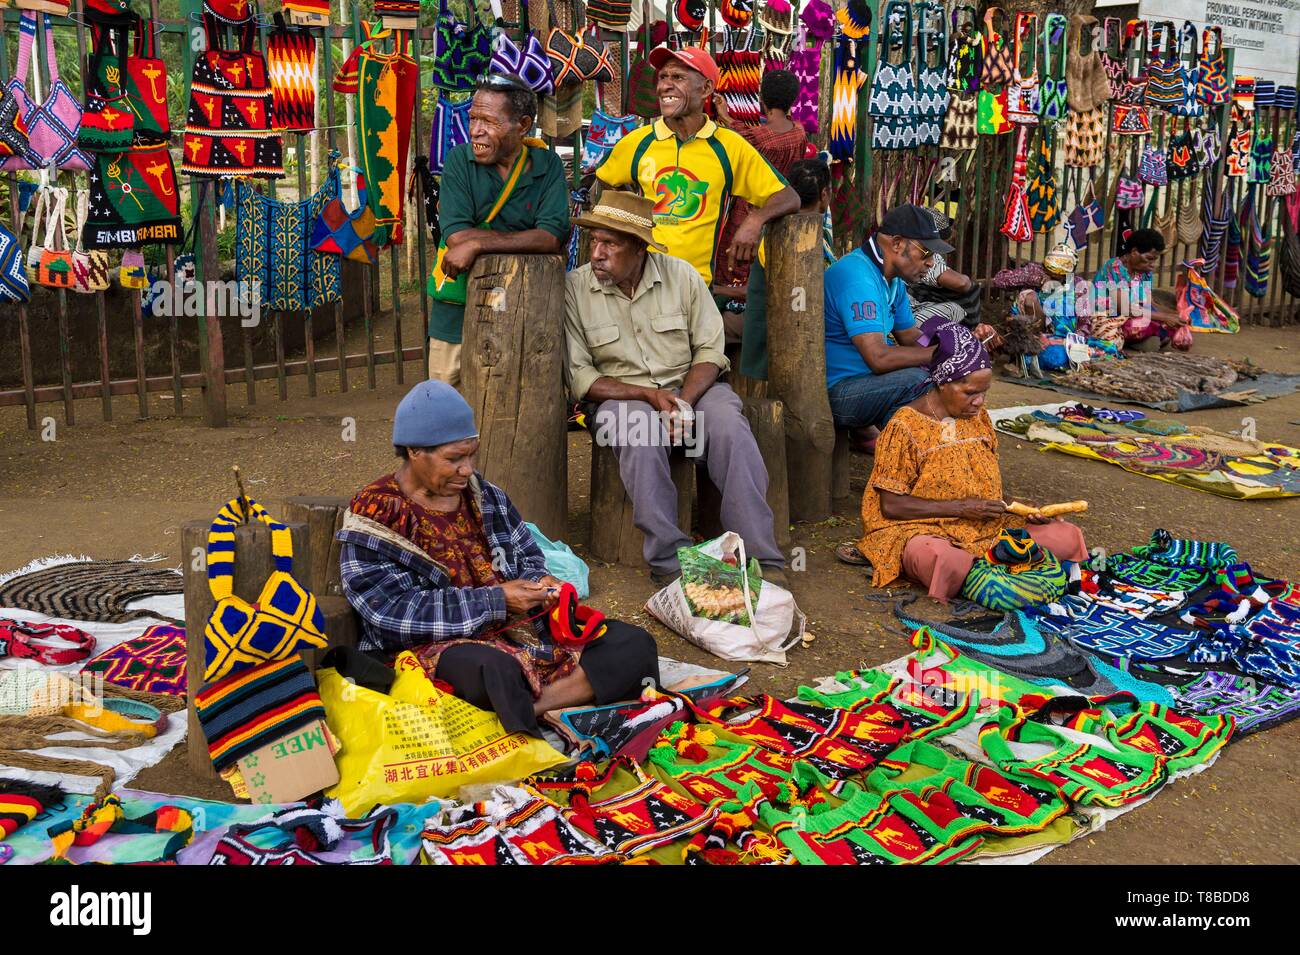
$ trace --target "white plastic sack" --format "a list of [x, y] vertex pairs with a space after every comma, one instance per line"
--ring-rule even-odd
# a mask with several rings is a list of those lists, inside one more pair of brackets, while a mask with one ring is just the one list
[[[786, 652], [802, 639], [807, 618], [798, 608], [790, 592], [769, 581], [761, 582], [756, 603], [750, 585], [750, 575], [740, 570], [748, 565], [742, 539], [735, 532], [728, 532], [713, 541], [678, 551], [683, 560], [683, 576], [649, 598], [646, 607], [648, 612], [666, 626], [706, 651], [729, 661], [765, 662], [783, 666], [787, 664]], [[733, 576], [740, 595], [734, 616], [738, 622], [708, 616], [693, 609], [684, 587], [700, 583], [694, 569], [701, 565], [700, 557], [719, 565], [719, 574]]]

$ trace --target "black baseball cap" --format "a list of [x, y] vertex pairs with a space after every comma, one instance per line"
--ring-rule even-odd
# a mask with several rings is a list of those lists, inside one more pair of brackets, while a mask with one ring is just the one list
[[954, 251], [954, 247], [941, 239], [933, 214], [925, 207], [913, 204], [903, 204], [890, 209], [881, 220], [877, 231], [882, 234], [902, 237], [914, 240], [931, 252], [939, 254], [947, 254]]

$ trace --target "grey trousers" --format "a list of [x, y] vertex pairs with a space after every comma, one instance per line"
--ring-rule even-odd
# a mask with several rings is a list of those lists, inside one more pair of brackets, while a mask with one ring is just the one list
[[933, 315], [942, 315], [954, 322], [960, 324], [965, 321], [965, 310], [958, 304], [954, 302], [933, 302], [921, 303], [913, 299], [911, 302], [914, 320], [918, 326]]
[[[776, 545], [772, 512], [766, 501], [768, 475], [738, 397], [726, 383], [716, 383], [696, 402], [692, 453], [703, 450], [697, 459], [705, 461], [709, 478], [722, 494], [721, 520], [725, 529], [737, 532], [745, 542], [747, 554], [767, 566], [784, 567], [784, 557]], [[600, 403], [595, 416], [594, 438], [612, 446], [625, 490], [633, 505], [634, 524], [644, 535], [643, 557], [655, 573], [678, 573], [677, 549], [692, 543], [688, 534], [677, 526], [677, 493], [671, 478], [668, 441], [656, 411], [646, 401], [610, 400]]]

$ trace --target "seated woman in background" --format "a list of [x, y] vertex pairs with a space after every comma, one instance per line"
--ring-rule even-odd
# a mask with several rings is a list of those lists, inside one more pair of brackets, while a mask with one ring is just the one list
[[483, 479], [474, 467], [479, 440], [471, 408], [451, 385], [431, 379], [418, 385], [398, 404], [392, 442], [402, 462], [396, 471], [371, 483], [353, 498], [340, 532], [342, 589], [362, 621], [361, 650], [391, 655], [413, 649], [430, 677], [450, 685], [456, 695], [481, 708], [495, 711], [507, 731], [540, 735], [537, 717], [546, 711], [591, 702], [601, 704], [638, 698], [646, 677], [658, 681], [657, 652], [653, 636], [638, 627], [607, 619], [605, 635], [577, 651], [555, 645], [545, 620], [563, 582], [548, 573], [542, 553], [505, 492]]
[[937, 329], [935, 352], [923, 393], [897, 411], [878, 438], [874, 465], [862, 502], [864, 537], [856, 544], [842, 544], [836, 554], [847, 563], [869, 564], [874, 568], [873, 587], [885, 587], [902, 577], [927, 587], [930, 596], [946, 602], [960, 592], [976, 557], [986, 552], [1004, 528], [1026, 525], [1032, 538], [1062, 561], [1080, 562], [1089, 556], [1080, 528], [1059, 520], [1014, 517], [1006, 512], [997, 454], [997, 438], [983, 403], [992, 379], [990, 356], [971, 330], [953, 323]]
[[[766, 241], [762, 240], [759, 246], [756, 258], [750, 269], [745, 304], [740, 366], [741, 373], [755, 379], [766, 380], [768, 376], [768, 363], [766, 309]], [[786, 179], [801, 199], [800, 212], [823, 214], [829, 208], [831, 184], [829, 168], [821, 159], [812, 158], [797, 161], [791, 165]], [[835, 262], [829, 239], [824, 231], [823, 238], [823, 261], [826, 266]]]
[[1169, 346], [1182, 351], [1190, 350], [1193, 336], [1191, 330], [1176, 310], [1157, 305], [1154, 298], [1152, 272], [1158, 265], [1165, 248], [1165, 239], [1156, 229], [1140, 229], [1125, 233], [1121, 239], [1120, 254], [1106, 261], [1097, 272], [1093, 285], [1092, 333], [1094, 337], [1111, 341], [1124, 347], [1142, 351], [1153, 351]]

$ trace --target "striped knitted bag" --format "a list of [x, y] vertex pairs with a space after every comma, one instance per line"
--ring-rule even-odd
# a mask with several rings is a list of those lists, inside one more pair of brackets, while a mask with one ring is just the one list
[[304, 30], [290, 30], [285, 26], [282, 13], [275, 13], [276, 29], [268, 36], [266, 58], [272, 97], [273, 128], [287, 130], [309, 130], [315, 125], [316, 94], [314, 82], [316, 59], [316, 45], [311, 35]]
[[1055, 556], [1039, 545], [1022, 529], [1004, 529], [985, 556], [976, 559], [963, 585], [962, 596], [992, 610], [1007, 611], [1051, 602], [1065, 594], [1068, 583], [1068, 573]]
[[1210, 570], [1221, 570], [1241, 562], [1234, 548], [1226, 543], [1176, 538], [1166, 529], [1155, 529], [1148, 544], [1135, 546], [1132, 550], [1133, 556], [1173, 567], [1191, 567]]
[[214, 768], [221, 770], [277, 738], [327, 716], [312, 676], [299, 656], [294, 655], [286, 659], [266, 663], [222, 680], [194, 695], [195, 710], [202, 726]]
[[[833, 159], [846, 160], [852, 159], [856, 148], [858, 94], [867, 77], [859, 68], [854, 41], [841, 35], [835, 48], [835, 64], [832, 94], [833, 98], [830, 131], [830, 151]], [[877, 148], [902, 148], [881, 145], [875, 141], [879, 130], [873, 128], [873, 146]], [[911, 131], [911, 146], [915, 143], [915, 132], [914, 127]], [[875, 103], [875, 92], [873, 88], [871, 103]]]
[[[254, 499], [230, 500], [214, 521], [208, 534], [207, 559], [209, 586], [216, 603], [205, 628], [205, 681], [218, 680], [270, 661], [281, 660], [305, 648], [323, 648], [326, 644], [323, 617], [315, 597], [292, 577], [292, 543], [289, 528], [275, 520]], [[235, 527], [251, 517], [269, 526], [275, 570], [269, 575], [256, 602], [250, 604], [233, 593]]]

